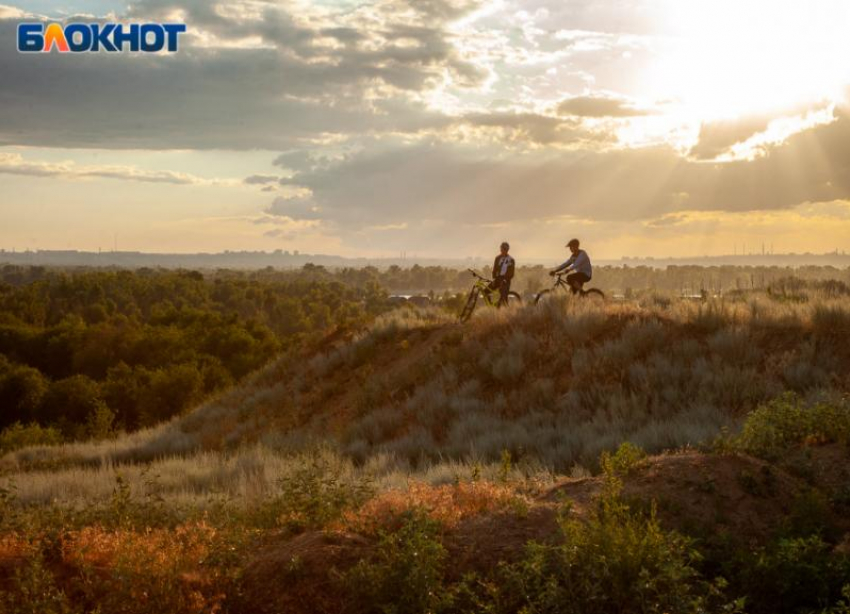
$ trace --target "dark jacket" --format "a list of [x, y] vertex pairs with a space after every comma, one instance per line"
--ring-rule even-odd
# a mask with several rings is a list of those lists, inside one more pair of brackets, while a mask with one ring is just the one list
[[492, 275], [493, 279], [502, 278], [509, 280], [513, 278], [515, 270], [515, 261], [512, 256], [508, 255], [503, 256], [500, 254], [495, 257], [493, 268], [493, 273]]

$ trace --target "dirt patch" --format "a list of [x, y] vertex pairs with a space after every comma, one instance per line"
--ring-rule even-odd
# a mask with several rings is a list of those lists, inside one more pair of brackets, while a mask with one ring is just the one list
[[[695, 536], [703, 536], [723, 532], [745, 542], [764, 543], [780, 529], [796, 497], [805, 490], [805, 484], [784, 471], [752, 457], [741, 455], [708, 455], [694, 452], [656, 456], [648, 459], [631, 475], [624, 478], [623, 497], [635, 507], [649, 509], [654, 503], [661, 526]], [[572, 500], [577, 513], [584, 513], [602, 487], [602, 477], [578, 481], [565, 481], [553, 487], [544, 497], [549, 500], [565, 496]]]
[[790, 472], [810, 482], [829, 496], [841, 496], [845, 490], [850, 497], [850, 448], [840, 444], [825, 444], [804, 446], [786, 455], [781, 464]]
[[268, 545], [262, 549], [244, 570], [242, 585], [243, 589], [232, 605], [232, 610], [238, 614], [322, 614], [344, 612], [347, 600], [338, 582], [336, 572], [350, 568], [361, 558], [368, 555], [371, 546], [369, 541], [358, 535], [347, 533], [332, 533], [315, 531], [303, 534], [288, 541]]
[[539, 502], [523, 514], [507, 511], [473, 517], [462, 522], [453, 530], [446, 534], [444, 544], [448, 551], [451, 563], [448, 576], [452, 580], [458, 580], [468, 572], [488, 573], [494, 569], [500, 561], [514, 561], [521, 556], [527, 543], [531, 540], [542, 543], [553, 542], [558, 537], [557, 513], [555, 505]]

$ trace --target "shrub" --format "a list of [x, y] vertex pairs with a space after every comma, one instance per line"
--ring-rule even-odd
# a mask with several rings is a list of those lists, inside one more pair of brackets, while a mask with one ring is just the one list
[[738, 447], [747, 453], [770, 460], [778, 459], [789, 447], [800, 444], [813, 442], [817, 443], [834, 442], [846, 444], [850, 441], [850, 404], [846, 401], [806, 404], [798, 397], [792, 394], [786, 394], [756, 408], [747, 418], [737, 442]]
[[838, 601], [834, 607], [824, 610], [824, 614], [850, 614], [850, 584], [845, 584], [842, 590], [842, 599]]
[[394, 531], [381, 533], [374, 555], [370, 559], [362, 560], [342, 576], [344, 583], [354, 596], [362, 612], [379, 612], [383, 614], [423, 614], [440, 610], [444, 596], [443, 577], [447, 553], [438, 538], [440, 524], [428, 518], [424, 511], [415, 509], [404, 512], [400, 527]]
[[322, 527], [341, 517], [345, 511], [359, 506], [374, 494], [374, 486], [371, 480], [347, 474], [345, 465], [334, 458], [320, 452], [314, 452], [302, 461], [291, 474], [278, 481], [279, 494], [262, 504], [254, 513], [252, 521], [262, 526], [284, 526], [293, 530]]
[[816, 535], [804, 538], [781, 539], [770, 547], [760, 551], [752, 558], [745, 560], [739, 571], [738, 580], [741, 584], [740, 589], [747, 595], [748, 611], [754, 614], [772, 614], [776, 612], [809, 612], [821, 610], [838, 601], [842, 588], [850, 574], [850, 557], [833, 554], [832, 547]]
[[509, 486], [476, 479], [471, 482], [460, 481], [456, 483], [433, 486], [416, 482], [409, 483], [407, 490], [390, 490], [373, 498], [356, 511], [347, 511], [343, 517], [343, 528], [365, 534], [377, 534], [399, 520], [414, 512], [423, 513], [446, 528], [453, 528], [465, 518], [498, 510], [520, 510], [528, 503]]
[[73, 608], [65, 592], [57, 585], [55, 577], [49, 570], [45, 562], [43, 554], [39, 551], [35, 553], [24, 562], [15, 568], [11, 578], [4, 590], [0, 590], [0, 611], [9, 614], [72, 614], [79, 611]]
[[[587, 523], [562, 514], [560, 521], [564, 544], [554, 545], [531, 543], [524, 559], [517, 563], [501, 565], [502, 585], [499, 612], [597, 613], [662, 612], [703, 612], [716, 600], [725, 584], [719, 580], [712, 583], [701, 579], [695, 567], [700, 557], [688, 539], [676, 533], [662, 530], [652, 511], [648, 517], [631, 511], [621, 500], [619, 481], [609, 473], [605, 493]], [[739, 604], [729, 604], [727, 608], [733, 611]]]
[[63, 546], [66, 562], [80, 571], [80, 577], [74, 585], [85, 601], [98, 604], [100, 611], [130, 614], [197, 614], [220, 611], [229, 577], [226, 569], [218, 566], [217, 550], [233, 547], [214, 528], [202, 523], [178, 526], [173, 530], [153, 530], [139, 531], [127, 530], [105, 531], [95, 526], [71, 534]]
[[600, 459], [600, 465], [606, 473], [612, 473], [620, 475], [628, 475], [634, 472], [646, 455], [643, 449], [627, 441], [621, 444], [613, 455], [608, 452], [603, 452]]
[[36, 423], [32, 423], [25, 425], [17, 422], [0, 431], [0, 455], [25, 447], [43, 445], [57, 445], [63, 442], [63, 438], [60, 432], [56, 429], [52, 427], [43, 427]]

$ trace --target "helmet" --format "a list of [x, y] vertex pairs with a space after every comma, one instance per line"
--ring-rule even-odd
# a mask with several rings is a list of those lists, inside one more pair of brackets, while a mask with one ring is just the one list
[[510, 249], [510, 247], [509, 243], [505, 241], [501, 243], [500, 248], [505, 249]]
[[565, 245], [568, 247], [574, 246], [578, 248], [580, 244], [580, 242], [577, 238], [573, 238]]

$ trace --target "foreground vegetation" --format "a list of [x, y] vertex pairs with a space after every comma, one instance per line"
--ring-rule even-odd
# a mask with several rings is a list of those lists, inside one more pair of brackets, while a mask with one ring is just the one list
[[[112, 494], [98, 504], [74, 510], [58, 503], [27, 505], [16, 499], [14, 485], [7, 484], [0, 509], [0, 603], [6, 612], [307, 612], [340, 611], [371, 612], [753, 612], [847, 612], [850, 596], [850, 552], [848, 548], [850, 401], [811, 405], [787, 394], [751, 412], [740, 435], [721, 437], [703, 450], [648, 458], [638, 447], [624, 443], [615, 454], [602, 454], [598, 478], [568, 479], [529, 473], [513, 465], [508, 454], [492, 468], [469, 464], [447, 485], [429, 485], [415, 479], [394, 486], [383, 481], [378, 467], [356, 467], [328, 450], [278, 459], [286, 472], [264, 496], [219, 498], [205, 506], [166, 500], [155, 475], [137, 489], [129, 485], [120, 470], [114, 472]], [[767, 511], [756, 520], [735, 514], [749, 506]], [[719, 510], [704, 514], [682, 512], [691, 505]]]

